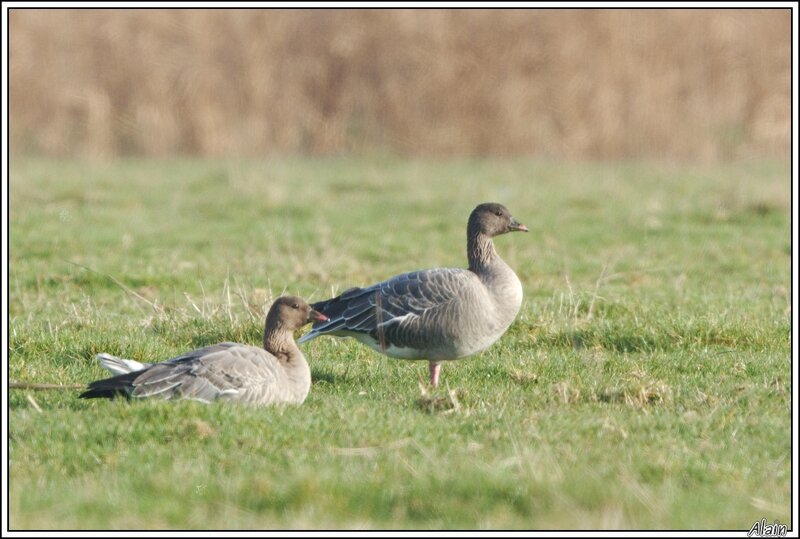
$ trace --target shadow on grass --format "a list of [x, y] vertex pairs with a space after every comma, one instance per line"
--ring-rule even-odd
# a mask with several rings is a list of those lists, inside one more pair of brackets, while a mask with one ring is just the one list
[[311, 368], [311, 372], [312, 384], [324, 383], [328, 383], [332, 384], [339, 383], [343, 382], [346, 378], [345, 376], [333, 374], [332, 372], [326, 371], [322, 371]]
[[572, 348], [577, 350], [598, 347], [608, 350], [630, 353], [643, 352], [650, 352], [672, 348], [672, 344], [664, 337], [627, 332], [601, 333], [591, 329], [580, 329], [564, 331], [540, 338], [538, 344], [560, 348]]
[[575, 329], [568, 330], [541, 337], [536, 344], [558, 348], [587, 349], [598, 348], [623, 353], [643, 353], [664, 352], [709, 347], [718, 347], [746, 349], [768, 346], [772, 343], [771, 335], [764, 333], [753, 333], [734, 324], [720, 325], [701, 324], [695, 326], [659, 328], [655, 329], [647, 327], [625, 328], [620, 327]]

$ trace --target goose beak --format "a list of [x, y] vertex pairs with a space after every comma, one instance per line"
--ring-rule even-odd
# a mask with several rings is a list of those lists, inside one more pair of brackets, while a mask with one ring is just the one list
[[325, 322], [329, 320], [329, 318], [323, 314], [313, 309], [311, 309], [309, 313], [308, 322]]
[[509, 231], [519, 231], [528, 232], [529, 230], [525, 225], [519, 222], [515, 219], [512, 217], [509, 225], [508, 228]]

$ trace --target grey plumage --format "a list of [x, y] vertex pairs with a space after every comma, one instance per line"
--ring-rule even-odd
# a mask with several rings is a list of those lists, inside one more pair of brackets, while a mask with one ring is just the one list
[[337, 297], [312, 304], [314, 308], [324, 312], [330, 320], [315, 323], [311, 331], [300, 339], [302, 343], [324, 334], [352, 337], [391, 357], [407, 359], [428, 359], [431, 363], [431, 382], [436, 385], [438, 378], [438, 362], [466, 357], [487, 348], [501, 336], [513, 321], [521, 305], [522, 297], [521, 283], [511, 268], [496, 254], [491, 237], [515, 230], [527, 231], [526, 227], [517, 222], [503, 205], [489, 203], [478, 205], [470, 216], [467, 229], [469, 269], [444, 268], [416, 271], [399, 275], [365, 288], [352, 288]]
[[[106, 354], [99, 355], [102, 365], [113, 372], [122, 372], [118, 376], [92, 382], [80, 398], [113, 397], [120, 395], [136, 398], [190, 399], [206, 402], [228, 400], [259, 406], [280, 403], [303, 403], [311, 385], [310, 368], [293, 340], [292, 331], [311, 321], [320, 321], [326, 318], [306, 304], [300, 297], [278, 298], [271, 308], [265, 325], [264, 348], [229, 342], [225, 342], [201, 348], [156, 364], [141, 364]], [[134, 369], [138, 364], [144, 367], [124, 373], [124, 369]]]

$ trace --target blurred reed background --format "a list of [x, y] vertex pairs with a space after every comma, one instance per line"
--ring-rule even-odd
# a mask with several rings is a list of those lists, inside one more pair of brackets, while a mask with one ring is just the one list
[[12, 153], [106, 159], [126, 155], [265, 156], [279, 154], [328, 154], [385, 152], [410, 156], [534, 156], [558, 159], [645, 158], [715, 161], [755, 157], [788, 158], [790, 149], [791, 22], [789, 9], [737, 10], [289, 10], [123, 10], [13, 9], [10, 13], [10, 132]]

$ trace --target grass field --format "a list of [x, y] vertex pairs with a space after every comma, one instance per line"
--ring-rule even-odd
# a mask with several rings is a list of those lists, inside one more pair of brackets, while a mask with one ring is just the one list
[[788, 522], [790, 515], [790, 178], [787, 164], [759, 162], [694, 167], [663, 163], [562, 163], [520, 160], [411, 161], [378, 157], [370, 159], [282, 159], [258, 161], [125, 161], [109, 164], [13, 159], [10, 178], [9, 379], [34, 383], [83, 384], [105, 375], [92, 356], [101, 351], [151, 362], [224, 339], [260, 343], [262, 318], [272, 299], [284, 291], [315, 299], [417, 268], [465, 265], [465, 224], [468, 213], [480, 201], [502, 201], [532, 232], [499, 237], [495, 246], [524, 283], [525, 299], [517, 321], [497, 344], [479, 355], [443, 366], [441, 388], [422, 391], [428, 363], [390, 360], [350, 340], [321, 338], [303, 346], [315, 380], [308, 400], [300, 407], [261, 409], [182, 402], [81, 401], [77, 389], [9, 392], [10, 529], [101, 528], [168, 529], [404, 528], [517, 529], [749, 529], [756, 520]]

